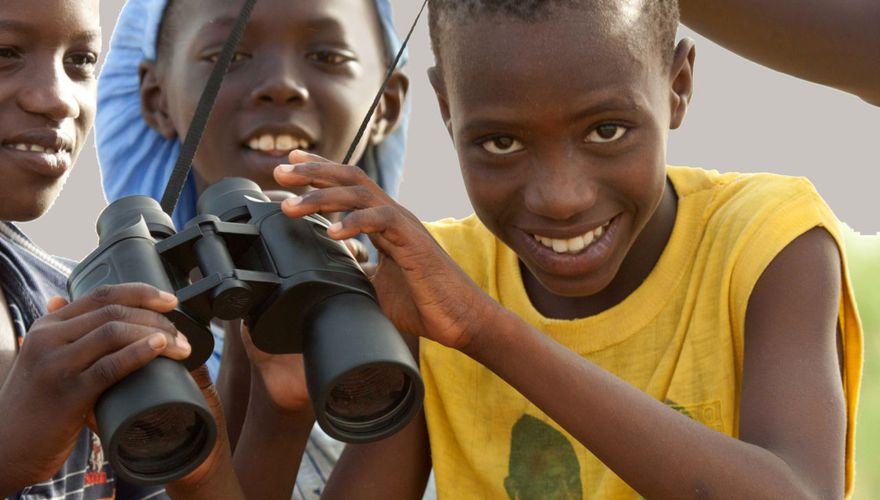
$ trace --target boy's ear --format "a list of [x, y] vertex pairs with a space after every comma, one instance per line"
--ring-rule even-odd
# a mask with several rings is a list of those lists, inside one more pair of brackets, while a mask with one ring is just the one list
[[450, 138], [454, 141], [451, 123], [451, 117], [445, 85], [440, 70], [436, 65], [427, 70], [428, 77], [436, 96], [440, 110], [441, 116]]
[[384, 89], [382, 97], [376, 110], [373, 125], [369, 136], [371, 144], [379, 144], [392, 133], [400, 124], [403, 114], [403, 108], [405, 100], [409, 87], [409, 81], [407, 76], [400, 72], [394, 72]]
[[164, 93], [160, 84], [155, 61], [144, 60], [139, 65], [141, 113], [147, 124], [166, 139], [172, 139], [177, 136], [177, 132], [167, 112], [167, 104]]
[[695, 46], [693, 40], [686, 38], [680, 41], [676, 47], [670, 69], [670, 77], [671, 81], [670, 90], [671, 115], [670, 120], [670, 129], [676, 129], [682, 124], [693, 92], [693, 74], [695, 55]]

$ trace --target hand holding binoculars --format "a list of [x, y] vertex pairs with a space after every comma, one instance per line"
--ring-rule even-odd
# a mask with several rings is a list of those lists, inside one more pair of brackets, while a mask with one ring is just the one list
[[[292, 219], [281, 212], [280, 203], [270, 201], [254, 182], [241, 178], [228, 178], [207, 188], [198, 200], [197, 215], [178, 233], [169, 217], [154, 199], [144, 196], [125, 197], [109, 205], [98, 218], [99, 246], [71, 274], [67, 287], [73, 300], [101, 285], [140, 281], [177, 295], [180, 306], [166, 315], [194, 346], [191, 356], [183, 363], [159, 357], [103, 393], [96, 406], [98, 431], [115, 472], [127, 480], [142, 484], [161, 484], [179, 479], [197, 467], [210, 453], [218, 431], [208, 404], [188, 372], [206, 361], [214, 348], [209, 326], [211, 319], [244, 319], [257, 348], [269, 353], [303, 353], [308, 388], [318, 424], [330, 435], [345, 442], [365, 442], [384, 438], [405, 426], [420, 409], [424, 390], [415, 360], [395, 328], [379, 309], [372, 286], [344, 245], [325, 235], [329, 223], [318, 215]], [[191, 279], [193, 269], [202, 277]]]

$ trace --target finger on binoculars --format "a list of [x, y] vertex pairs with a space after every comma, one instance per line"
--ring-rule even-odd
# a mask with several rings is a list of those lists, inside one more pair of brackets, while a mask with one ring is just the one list
[[167, 338], [161, 334], [155, 333], [130, 343], [119, 349], [99, 358], [82, 372], [90, 382], [89, 387], [100, 392], [115, 384], [136, 370], [142, 367], [164, 352], [167, 345]]
[[111, 322], [103, 325], [71, 343], [69, 347], [70, 351], [69, 355], [76, 364], [84, 368], [96, 362], [103, 357], [107, 356], [147, 339], [152, 342], [150, 346], [160, 354], [175, 360], [184, 360], [191, 354], [192, 349], [186, 337], [181, 334], [174, 335], [143, 325], [118, 322]]
[[292, 197], [296, 195], [290, 191], [280, 190], [264, 190], [263, 193], [271, 200], [269, 201], [279, 202]]
[[66, 320], [112, 304], [150, 309], [160, 312], [169, 312], [177, 305], [177, 298], [172, 294], [143, 283], [125, 283], [116, 285], [101, 285], [85, 296], [71, 302], [53, 313], [57, 320]]
[[329, 163], [333, 163], [333, 162], [319, 155], [315, 154], [299, 149], [295, 149], [289, 153], [288, 158], [291, 164], [301, 163], [308, 162]]
[[290, 215], [304, 215], [319, 212], [336, 212], [357, 210], [385, 204], [385, 200], [377, 198], [372, 190], [365, 186], [347, 186], [345, 187], [332, 187], [310, 192], [301, 196], [290, 198], [281, 203], [283, 210]]
[[338, 240], [350, 238], [362, 233], [366, 234], [381, 233], [385, 233], [389, 227], [396, 227], [395, 222], [399, 220], [402, 215], [395, 207], [388, 205], [381, 205], [381, 206], [355, 211], [344, 217], [342, 221], [332, 224], [328, 230], [328, 236]]
[[369, 259], [369, 253], [366, 245], [362, 242], [354, 238], [350, 238], [343, 241], [349, 251], [358, 263], [366, 263]]
[[304, 163], [279, 165], [274, 172], [276, 180], [283, 185], [302, 185], [307, 184], [317, 188], [325, 188], [339, 186], [349, 186], [360, 185], [367, 186], [379, 192], [383, 192], [367, 174], [359, 167], [355, 165], [344, 165], [332, 163], [308, 162]]
[[64, 321], [63, 335], [70, 340], [80, 337], [109, 323], [114, 323], [138, 325], [149, 328], [153, 331], [165, 332], [170, 335], [177, 335], [177, 329], [170, 320], [161, 313], [147, 309], [116, 304], [110, 304], [99, 308], [87, 311]]

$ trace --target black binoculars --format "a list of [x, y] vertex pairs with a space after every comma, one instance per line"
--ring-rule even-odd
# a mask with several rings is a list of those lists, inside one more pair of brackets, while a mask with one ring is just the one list
[[421, 408], [424, 389], [415, 361], [402, 338], [377, 305], [374, 289], [343, 243], [330, 239], [325, 232], [330, 223], [320, 215], [293, 219], [282, 213], [278, 202], [271, 202], [254, 182], [240, 178], [227, 178], [207, 188], [198, 200], [197, 215], [177, 233], [170, 218], [153, 199], [142, 195], [123, 198], [106, 207], [96, 222], [100, 245], [71, 274], [67, 287], [73, 300], [102, 285], [139, 281], [176, 294], [180, 305], [166, 315], [189, 340], [194, 350], [183, 363], [159, 357], [106, 391], [95, 406], [99, 435], [116, 474], [138, 484], [162, 484], [179, 479], [200, 465], [211, 451], [217, 436], [217, 426], [203, 395], [188, 372], [206, 362], [214, 347], [210, 326], [212, 319], [245, 319], [255, 346], [268, 353], [303, 353], [307, 384], [318, 424], [330, 435], [345, 442], [366, 442], [383, 438], [403, 428]]

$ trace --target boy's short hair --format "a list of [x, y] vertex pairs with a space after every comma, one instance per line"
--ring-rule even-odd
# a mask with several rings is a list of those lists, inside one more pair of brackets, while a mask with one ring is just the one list
[[441, 65], [441, 43], [444, 30], [450, 23], [464, 23], [483, 15], [497, 15], [508, 16], [525, 22], [539, 22], [548, 18], [554, 9], [570, 9], [597, 10], [601, 12], [608, 12], [626, 2], [641, 9], [641, 23], [650, 39], [646, 46], [654, 45], [660, 48], [664, 64], [671, 61], [675, 43], [675, 36], [679, 21], [679, 11], [678, 0], [429, 0], [429, 24], [431, 43], [438, 67]]

